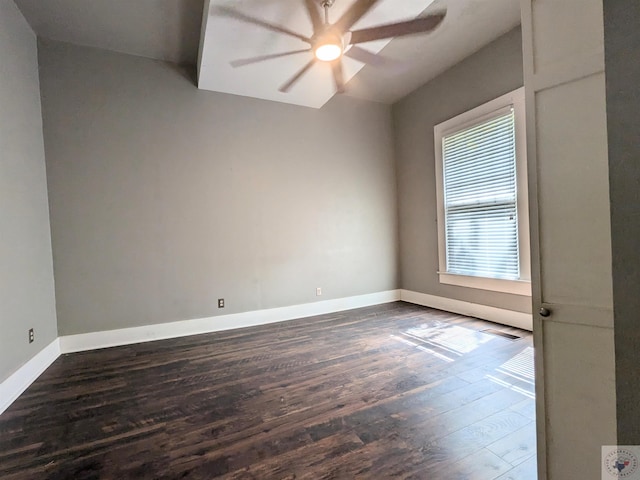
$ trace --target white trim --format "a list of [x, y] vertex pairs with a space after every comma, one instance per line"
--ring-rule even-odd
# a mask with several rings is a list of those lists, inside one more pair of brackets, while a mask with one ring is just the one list
[[369, 306], [392, 302], [400, 300], [400, 290], [390, 290], [375, 293], [304, 304], [224, 315], [136, 327], [64, 336], [59, 337], [61, 353], [69, 353], [111, 347], [226, 330], [267, 324]]
[[392, 302], [402, 300], [407, 302], [488, 320], [524, 329], [531, 330], [532, 315], [528, 314], [405, 290], [391, 290], [375, 293], [310, 303], [227, 315], [114, 330], [58, 337], [0, 384], [0, 415], [63, 353], [69, 353], [178, 337], [267, 324]]
[[523, 296], [531, 297], [531, 282], [522, 280], [509, 280], [490, 278], [461, 275], [445, 272], [438, 272], [440, 283], [446, 284], [486, 290], [503, 292]]
[[400, 299], [406, 302], [429, 307], [486, 320], [527, 330], [532, 331], [533, 318], [532, 314], [520, 312], [453, 299], [401, 289], [400, 292]]
[[34, 356], [0, 384], [0, 415], [60, 356], [60, 346], [59, 339], [57, 338]]
[[534, 92], [538, 92], [567, 83], [585, 78], [605, 71], [604, 54], [604, 45], [600, 45], [588, 53], [576, 54], [557, 62], [543, 65], [538, 70], [532, 77], [532, 83], [534, 87]]
[[[439, 279], [441, 283], [521, 295], [531, 295], [530, 279], [531, 274], [528, 197], [525, 101], [525, 91], [522, 87], [434, 126], [434, 132], [437, 222], [438, 239]], [[442, 144], [442, 139], [445, 135], [464, 129], [498, 115], [510, 107], [514, 107], [516, 146], [516, 164], [518, 237], [520, 257], [520, 279], [515, 281], [458, 275], [447, 272], [446, 252]]]

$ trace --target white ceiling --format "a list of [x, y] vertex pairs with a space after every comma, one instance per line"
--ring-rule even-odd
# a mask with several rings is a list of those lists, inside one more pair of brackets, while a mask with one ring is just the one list
[[[236, 68], [230, 65], [230, 61], [261, 55], [297, 50], [309, 46], [302, 40], [215, 14], [216, 7], [226, 6], [273, 24], [277, 24], [308, 37], [313, 36], [313, 29], [303, 2], [299, 0], [266, 1], [262, 0], [211, 0], [203, 25], [203, 33], [201, 43], [201, 60], [199, 66], [199, 88], [318, 108], [325, 104], [334, 94], [335, 89], [330, 64], [318, 61], [286, 94], [277, 89], [313, 58], [313, 53], [309, 52]], [[414, 18], [434, 0], [414, 0], [388, 1], [380, 2], [353, 26], [352, 30]], [[330, 11], [330, 21], [337, 21], [352, 4], [354, 0], [336, 0]], [[352, 78], [364, 65], [345, 56], [343, 62], [345, 80]], [[366, 43], [366, 48], [374, 52], [380, 51], [390, 40]]]
[[[287, 94], [278, 93], [278, 88], [311, 58], [305, 54], [234, 69], [228, 63], [233, 60], [305, 47], [305, 43], [230, 19], [208, 14], [202, 23], [204, 3], [209, 14], [209, 1], [201, 0], [15, 0], [36, 33], [41, 37], [184, 64], [196, 64], [201, 34], [203, 45], [199, 87], [208, 89], [317, 107], [321, 106], [333, 96], [333, 81], [327, 65], [317, 65]], [[348, 58], [345, 67], [347, 79], [355, 75], [347, 85], [349, 95], [387, 103], [396, 101], [520, 23], [519, 0], [383, 0], [356, 25], [361, 27], [416, 17], [420, 13], [447, 9], [447, 16], [441, 26], [431, 34], [395, 39], [385, 46], [385, 41], [362, 45], [397, 62], [391, 67], [364, 66]], [[281, 25], [309, 36], [311, 27], [300, 0], [210, 0], [211, 6], [230, 5], [237, 10]], [[354, 0], [337, 0], [330, 15], [335, 20]]]
[[520, 24], [520, 0], [436, 0], [428, 10], [447, 9], [447, 16], [440, 29], [432, 34], [413, 36], [395, 39], [380, 53], [404, 65], [403, 71], [365, 66], [349, 84], [348, 94], [358, 97], [385, 103], [393, 103], [458, 63], [489, 43]]
[[204, 0], [14, 0], [35, 32], [41, 37], [86, 46], [90, 46], [140, 56], [185, 64], [195, 64], [197, 59]]

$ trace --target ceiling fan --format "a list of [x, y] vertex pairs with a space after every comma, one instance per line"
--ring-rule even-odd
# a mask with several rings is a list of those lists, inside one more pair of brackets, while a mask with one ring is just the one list
[[[237, 67], [305, 52], [313, 52], [314, 57], [290, 79], [280, 87], [279, 91], [286, 93], [293, 87], [312, 66], [318, 62], [330, 63], [337, 92], [342, 94], [345, 90], [345, 84], [341, 57], [346, 56], [366, 64], [380, 65], [386, 63], [383, 57], [358, 46], [359, 44], [377, 40], [429, 32], [435, 29], [444, 19], [446, 11], [402, 22], [381, 25], [352, 31], [351, 27], [381, 0], [356, 0], [338, 20], [332, 23], [329, 20], [329, 12], [335, 0], [303, 0], [308, 15], [314, 28], [311, 38], [288, 29], [245, 14], [229, 7], [223, 6], [214, 7], [214, 12], [221, 16], [232, 18], [301, 40], [310, 46], [303, 49], [254, 57], [231, 62], [232, 66]], [[319, 8], [324, 9], [324, 18]]]

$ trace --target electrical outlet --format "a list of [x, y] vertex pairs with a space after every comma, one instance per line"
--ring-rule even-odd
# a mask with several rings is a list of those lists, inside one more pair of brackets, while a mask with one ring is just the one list
[[32, 328], [30, 328], [28, 332], [28, 335], [29, 343], [33, 343], [35, 339], [34, 329]]
[[218, 299], [218, 308], [224, 308], [224, 300], [225, 299], [222, 298]]
[[317, 296], [321, 296], [322, 295], [322, 291], [321, 287], [317, 287], [316, 290], [316, 294]]

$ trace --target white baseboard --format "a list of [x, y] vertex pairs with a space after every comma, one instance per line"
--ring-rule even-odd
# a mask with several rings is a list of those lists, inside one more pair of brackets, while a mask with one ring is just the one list
[[59, 339], [57, 338], [43, 349], [15, 372], [0, 384], [0, 415], [61, 355]]
[[478, 304], [427, 294], [401, 289], [399, 298], [403, 301], [463, 315], [474, 317], [531, 331], [533, 327], [533, 319], [532, 314], [520, 312]]
[[113, 330], [63, 336], [59, 337], [61, 353], [69, 353], [96, 349], [192, 335], [260, 325], [307, 317], [397, 301], [400, 300], [400, 290], [391, 290], [375, 293], [290, 306], [196, 319]]
[[532, 315], [513, 311], [405, 290], [390, 290], [376, 293], [290, 306], [189, 320], [158, 324], [114, 330], [63, 336], [57, 338], [13, 374], [0, 384], [0, 415], [63, 353], [69, 353], [178, 337], [267, 324], [392, 302], [400, 300], [420, 305], [483, 319], [532, 331]]

